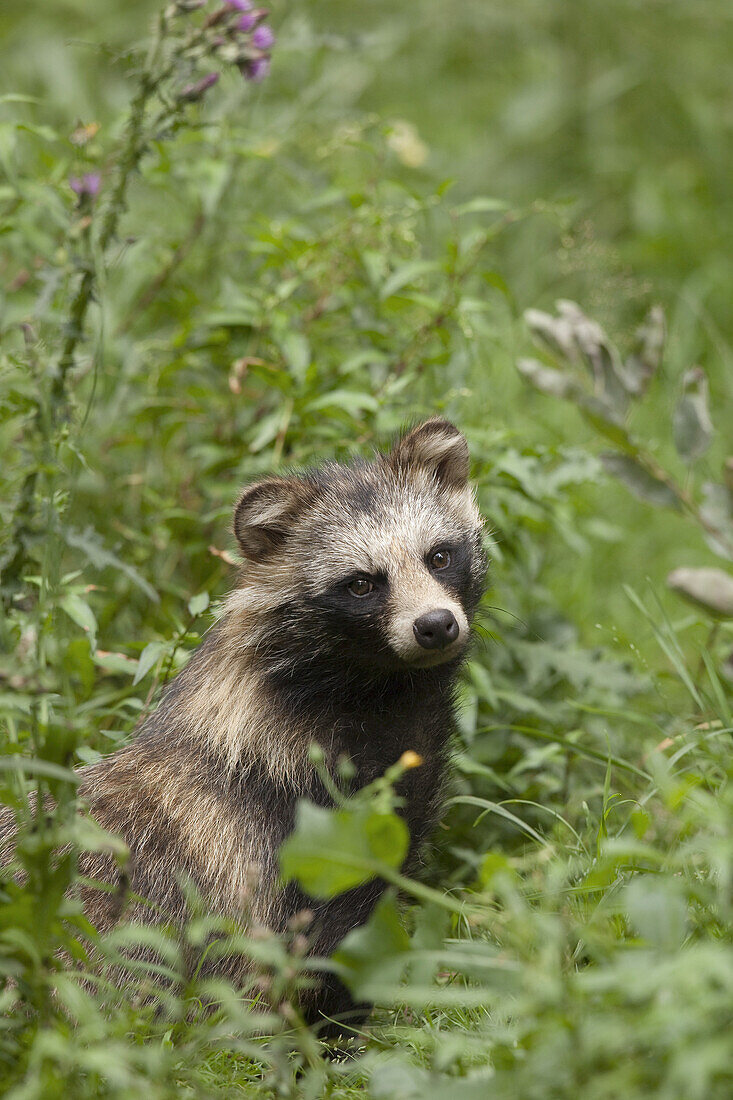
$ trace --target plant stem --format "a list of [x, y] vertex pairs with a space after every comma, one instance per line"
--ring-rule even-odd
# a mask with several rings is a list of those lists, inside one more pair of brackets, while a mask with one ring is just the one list
[[[168, 27], [168, 15], [161, 11], [136, 94], [132, 100], [123, 143], [116, 167], [116, 179], [102, 217], [97, 243], [102, 258], [116, 235], [120, 217], [125, 208], [126, 193], [130, 178], [139, 165], [147, 145], [143, 134], [148, 103], [160, 84], [171, 72], [170, 65], [158, 72], [160, 53]], [[36, 429], [40, 427], [47, 448], [59, 423], [68, 418], [67, 377], [74, 365], [76, 349], [84, 334], [87, 311], [94, 296], [97, 274], [91, 259], [86, 259], [80, 281], [71, 303], [65, 328], [65, 337], [51, 384], [46, 425], [41, 425], [43, 401], [39, 395]], [[35, 469], [26, 474], [15, 511], [10, 542], [15, 549], [3, 572], [3, 581], [12, 589], [21, 573], [27, 559], [26, 541], [32, 532], [32, 521], [35, 509], [35, 495], [39, 471]]]
[[[116, 234], [120, 217], [125, 207], [125, 197], [130, 177], [138, 166], [145, 149], [145, 143], [142, 139], [147, 104], [156, 87], [156, 81], [150, 70], [146, 68], [142, 75], [137, 93], [132, 102], [126, 130], [126, 138], [117, 167], [117, 178], [102, 219], [98, 240], [99, 253], [103, 256]], [[58, 413], [65, 409], [66, 381], [69, 370], [73, 367], [77, 345], [83, 336], [86, 315], [93, 296], [97, 273], [90, 264], [85, 270], [71, 305], [65, 338], [51, 390], [52, 415], [56, 418]]]

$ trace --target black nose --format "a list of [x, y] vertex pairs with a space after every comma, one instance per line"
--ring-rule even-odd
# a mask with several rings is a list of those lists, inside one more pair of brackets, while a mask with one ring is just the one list
[[447, 609], [435, 609], [421, 616], [413, 622], [413, 631], [418, 644], [425, 649], [441, 649], [445, 648], [457, 639], [459, 634], [459, 626], [452, 612]]

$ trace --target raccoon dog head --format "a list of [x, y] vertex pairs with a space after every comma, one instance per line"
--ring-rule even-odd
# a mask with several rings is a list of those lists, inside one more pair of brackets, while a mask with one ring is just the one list
[[235, 510], [234, 530], [246, 563], [236, 600], [241, 607], [260, 612], [252, 644], [271, 666], [293, 675], [309, 666], [315, 676], [342, 670], [381, 671], [418, 670], [458, 660], [468, 644], [471, 620], [483, 588], [486, 564], [481, 542], [481, 520], [468, 482], [469, 458], [466, 440], [451, 423], [435, 417], [404, 435], [389, 454], [348, 466], [329, 464], [300, 476], [268, 478], [245, 489]]

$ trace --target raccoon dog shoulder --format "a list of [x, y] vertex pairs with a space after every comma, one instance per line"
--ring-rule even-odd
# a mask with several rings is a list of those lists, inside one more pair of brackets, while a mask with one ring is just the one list
[[[329, 464], [298, 476], [269, 477], [244, 489], [235, 508], [234, 529], [245, 565], [221, 617], [130, 745], [83, 771], [81, 793], [96, 821], [122, 836], [131, 850], [130, 888], [155, 904], [137, 909], [134, 919], [151, 920], [160, 912], [182, 919], [181, 874], [193, 880], [214, 912], [243, 916], [273, 929], [283, 930], [294, 913], [307, 907], [313, 911], [312, 952], [329, 955], [347, 932], [369, 918], [383, 884], [370, 882], [323, 904], [278, 881], [277, 849], [293, 827], [296, 800], [303, 795], [325, 805], [329, 800], [309, 761], [309, 745], [319, 743], [328, 767], [345, 755], [354, 763], [354, 787], [366, 785], [411, 749], [425, 762], [405, 775], [401, 792], [411, 840], [407, 869], [436, 822], [453, 723], [453, 688], [486, 576], [480, 519], [468, 480], [469, 458], [466, 440], [451, 423], [436, 417], [403, 436], [388, 455], [350, 465]], [[325, 981], [308, 1010], [311, 1016], [356, 1012], [342, 986]], [[89, 892], [88, 915], [103, 929], [115, 919], [107, 893]], [[99, 856], [90, 856], [83, 871], [104, 876]]]

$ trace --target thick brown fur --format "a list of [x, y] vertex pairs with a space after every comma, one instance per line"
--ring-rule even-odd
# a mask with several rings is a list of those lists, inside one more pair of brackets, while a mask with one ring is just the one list
[[[448, 422], [435, 417], [407, 433], [388, 455], [346, 466], [332, 463], [300, 475], [268, 478], [244, 490], [235, 509], [234, 529], [244, 560], [237, 587], [228, 599], [222, 616], [130, 744], [81, 772], [79, 797], [102, 828], [120, 835], [130, 848], [129, 886], [154, 904], [127, 910], [134, 920], [186, 919], [182, 877], [194, 882], [212, 911], [282, 932], [295, 911], [313, 909], [312, 952], [329, 954], [348, 931], [367, 920], [383, 886], [377, 881], [322, 904], [279, 882], [276, 853], [293, 826], [295, 803], [302, 796], [327, 805], [329, 798], [308, 759], [311, 743], [320, 744], [330, 770], [346, 755], [355, 765], [354, 788], [370, 782], [409, 749], [419, 753], [425, 763], [404, 776], [401, 789], [412, 840], [406, 868], [412, 867], [438, 816], [453, 724], [453, 688], [485, 577], [480, 520], [468, 481], [468, 451], [464, 437]], [[460, 636], [438, 652], [417, 645], [412, 622], [437, 607], [451, 614]], [[119, 911], [115, 896], [89, 888], [84, 897], [87, 916], [102, 931], [117, 922]], [[354, 1010], [344, 988], [326, 981], [310, 1012], [331, 1015]], [[82, 874], [113, 883], [118, 872], [111, 856], [89, 852], [80, 856]], [[365, 599], [353, 595], [349, 584], [366, 576], [374, 587]], [[437, 570], [430, 565], [448, 551], [449, 565]]]

